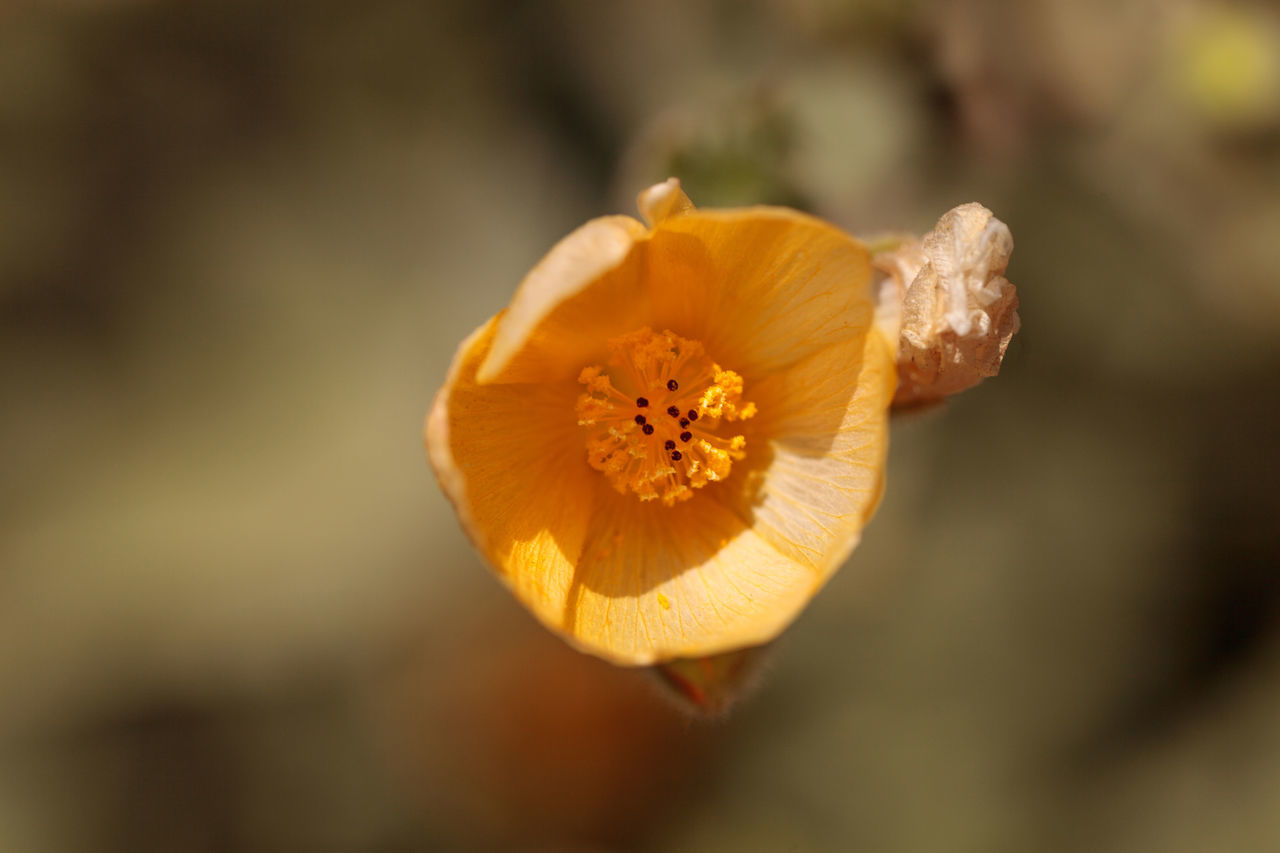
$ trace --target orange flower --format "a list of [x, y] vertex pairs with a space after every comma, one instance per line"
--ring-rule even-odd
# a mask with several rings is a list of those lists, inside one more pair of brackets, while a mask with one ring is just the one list
[[509, 589], [545, 624], [579, 648], [617, 663], [637, 665], [713, 654], [769, 641], [785, 628], [852, 551], [882, 492], [889, 405], [897, 383], [893, 349], [875, 325], [868, 252], [860, 242], [821, 220], [781, 207], [696, 211], [673, 178], [642, 193], [638, 204], [650, 227], [623, 215], [592, 220], [561, 241], [524, 279], [510, 305], [463, 342], [426, 423], [430, 462], [472, 540]]

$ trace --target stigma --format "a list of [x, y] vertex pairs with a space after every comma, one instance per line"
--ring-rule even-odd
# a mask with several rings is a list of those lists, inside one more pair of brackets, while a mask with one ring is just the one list
[[711, 361], [700, 343], [667, 331], [657, 333], [646, 327], [609, 341], [610, 356], [606, 366], [594, 365], [583, 368], [578, 381], [587, 388], [577, 399], [578, 424], [586, 429], [587, 461], [621, 493], [633, 493], [643, 501], [659, 499], [668, 507], [692, 497], [694, 489], [728, 478], [733, 462], [744, 459], [746, 438], [723, 425], [752, 417], [756, 412], [755, 404], [742, 401], [743, 383], [741, 376]]

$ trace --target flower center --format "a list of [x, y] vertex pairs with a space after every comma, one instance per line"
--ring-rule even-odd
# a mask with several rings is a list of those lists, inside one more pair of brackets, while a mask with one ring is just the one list
[[601, 472], [620, 493], [632, 492], [642, 500], [660, 498], [667, 507], [692, 497], [692, 490], [726, 478], [734, 461], [744, 458], [745, 437], [718, 435], [721, 424], [750, 418], [757, 412], [754, 403], [742, 403], [743, 378], [709, 360], [701, 344], [666, 331], [659, 334], [646, 327], [609, 341], [608, 370], [598, 365], [583, 368], [578, 381], [588, 389], [578, 397], [576, 408], [579, 425], [591, 428], [586, 443], [589, 465]]

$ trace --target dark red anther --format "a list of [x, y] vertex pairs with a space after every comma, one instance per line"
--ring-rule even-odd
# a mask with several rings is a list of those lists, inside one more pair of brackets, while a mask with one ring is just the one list
[[696, 410], [690, 409], [687, 414], [688, 419], [691, 421], [696, 421], [698, 418], [698, 414]]
[[644, 408], [648, 406], [649, 402], [647, 398], [643, 397], [638, 397], [636, 400], [636, 406], [640, 408]]
[[673, 392], [677, 390], [679, 386], [677, 381], [671, 378], [666, 385], [668, 390]]
[[674, 461], [679, 461], [683, 458], [681, 452], [677, 450], [671, 452], [671, 459]]
[[692, 437], [692, 432], [686, 431], [680, 434], [680, 438], [682, 442], [689, 442]]
[[646, 419], [644, 415], [636, 415], [634, 419], [636, 424], [643, 426], [646, 422]]
[[664, 444], [665, 450], [671, 451], [676, 448], [676, 444], [674, 440], [667, 440]]
[[652, 435], [654, 431], [654, 427], [650, 424], [645, 424], [642, 426], [642, 430], [645, 435]]
[[675, 405], [668, 407], [667, 412], [671, 417], [676, 418], [680, 418], [680, 410]]

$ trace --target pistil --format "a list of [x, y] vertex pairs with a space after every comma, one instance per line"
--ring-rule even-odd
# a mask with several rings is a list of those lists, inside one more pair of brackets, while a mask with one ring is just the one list
[[724, 369], [707, 357], [701, 344], [666, 331], [659, 334], [646, 327], [609, 341], [611, 353], [607, 368], [597, 365], [584, 368], [578, 379], [587, 389], [577, 400], [578, 425], [588, 428], [586, 443], [589, 464], [604, 475], [620, 493], [632, 492], [642, 500], [660, 499], [667, 507], [690, 498], [696, 489], [728, 477], [733, 463], [745, 456], [745, 436], [719, 434], [724, 423], [748, 419], [756, 413], [754, 403], [742, 403], [743, 381], [738, 374]]

